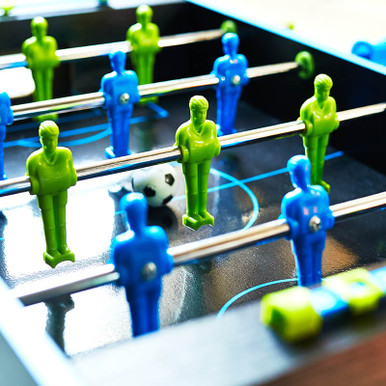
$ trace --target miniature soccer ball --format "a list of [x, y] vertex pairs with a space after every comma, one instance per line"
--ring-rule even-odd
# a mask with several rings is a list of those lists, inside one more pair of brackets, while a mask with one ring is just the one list
[[177, 179], [175, 169], [169, 164], [163, 164], [134, 171], [131, 180], [133, 191], [142, 193], [146, 198], [150, 207], [159, 207], [165, 205], [171, 201], [176, 191], [177, 183]]

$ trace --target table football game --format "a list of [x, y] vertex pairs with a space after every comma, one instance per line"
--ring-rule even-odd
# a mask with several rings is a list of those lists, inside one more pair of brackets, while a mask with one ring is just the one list
[[[129, 308], [124, 288], [112, 283], [81, 291], [75, 288], [67, 294], [34, 301], [23, 307], [20, 294], [33, 293], [35, 286], [52, 285], [84, 275], [109, 263], [112, 239], [128, 229], [119, 201], [132, 189], [131, 181], [137, 167], [135, 157], [141, 153], [173, 147], [177, 128], [189, 118], [189, 99], [196, 94], [205, 96], [209, 102], [208, 119], [216, 121], [216, 95], [214, 87], [202, 86], [160, 95], [155, 103], [135, 105], [130, 127], [130, 148], [134, 158], [110, 172], [81, 179], [68, 191], [67, 218], [67, 241], [75, 256], [75, 262], [65, 261], [53, 269], [43, 261], [44, 234], [36, 197], [17, 185], [2, 189], [0, 227], [0, 272], [2, 281], [0, 327], [0, 385], [65, 384], [97, 385], [200, 384], [242, 385], [253, 384], [320, 384], [327, 381], [340, 385], [348, 379], [354, 384], [382, 384], [386, 378], [383, 362], [385, 355], [386, 309], [382, 301], [375, 312], [352, 319], [334, 320], [324, 326], [319, 335], [300, 343], [288, 343], [260, 321], [260, 302], [263, 295], [297, 285], [297, 274], [290, 242], [282, 237], [270, 242], [238, 248], [179, 264], [162, 280], [162, 295], [159, 305], [160, 331], [133, 338]], [[312, 54], [315, 66], [314, 74], [306, 79], [299, 76], [299, 68], [250, 79], [238, 103], [235, 127], [239, 133], [298, 120], [301, 103], [313, 95], [313, 81], [316, 74], [327, 73], [333, 81], [330, 95], [335, 98], [338, 112], [378, 105], [376, 114], [368, 110], [341, 121], [339, 128], [331, 134], [326, 154], [324, 177], [331, 186], [330, 203], [334, 205], [386, 191], [385, 166], [385, 68], [348, 55], [336, 55], [290, 38], [285, 33], [234, 20], [240, 40], [239, 52], [247, 58], [249, 68], [293, 62], [300, 51]], [[175, 170], [177, 190], [172, 200], [163, 206], [148, 209], [148, 224], [160, 226], [166, 232], [170, 247], [184, 251], [184, 245], [264, 224], [279, 218], [282, 197], [293, 189], [287, 168], [287, 161], [296, 154], [305, 154], [301, 136], [296, 134], [222, 147], [222, 152], [211, 162], [207, 209], [215, 218], [215, 226], [204, 226], [195, 231], [184, 226], [181, 219], [186, 210], [184, 177], [176, 156], [170, 163]], [[341, 221], [328, 231], [322, 266], [322, 278], [360, 267], [370, 270], [383, 265], [386, 256], [385, 213], [380, 209]], [[59, 49], [124, 41], [128, 28], [136, 22], [135, 7], [117, 9], [103, 6], [74, 14], [46, 15], [49, 35], [56, 38]], [[75, 169], [105, 160], [104, 150], [110, 144], [110, 124], [101, 106], [60, 114], [56, 122], [60, 128], [59, 145], [71, 148]], [[212, 71], [214, 61], [223, 54], [220, 37], [163, 48], [155, 60], [154, 83], [206, 75]], [[153, 21], [160, 29], [161, 38], [194, 32], [217, 30], [229, 16], [216, 12], [188, 2], [153, 5]], [[99, 91], [102, 76], [111, 71], [108, 54], [78, 60], [64, 61], [55, 69], [53, 98], [81, 95]], [[25, 175], [27, 157], [40, 147], [37, 118], [16, 119], [8, 128], [4, 148], [4, 168], [9, 181]], [[31, 15], [24, 17], [6, 17], [0, 23], [1, 55], [19, 54], [23, 41], [30, 35]], [[12, 107], [32, 102], [31, 94], [12, 99]], [[126, 70], [133, 67], [127, 54]]]

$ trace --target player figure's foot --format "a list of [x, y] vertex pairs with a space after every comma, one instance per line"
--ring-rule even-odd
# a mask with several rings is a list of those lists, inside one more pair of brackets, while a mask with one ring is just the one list
[[44, 252], [43, 253], [43, 257], [45, 262], [53, 268], [61, 261], [61, 255], [57, 249], [51, 249]]
[[191, 215], [185, 214], [183, 215], [182, 220], [183, 225], [184, 225], [194, 230], [196, 230], [201, 226], [205, 224], [202, 224], [202, 219], [200, 215], [196, 213]]
[[61, 252], [55, 249], [51, 250], [48, 250], [42, 254], [45, 262], [53, 268], [55, 268], [58, 263], [65, 261], [70, 261], [75, 262], [75, 256], [73, 252], [72, 252], [67, 247], [61, 248]]
[[221, 130], [220, 126], [218, 125], [216, 125], [217, 129], [217, 136], [220, 137], [220, 136], [232, 134], [237, 133], [237, 130], [233, 128], [231, 130], [225, 129], [227, 130]]
[[321, 186], [325, 189], [327, 193], [330, 193], [330, 185], [324, 181], [322, 180], [320, 183]]
[[128, 149], [127, 154], [123, 154], [119, 155], [115, 154], [114, 149], [112, 146], [110, 146], [105, 149], [105, 157], [108, 159], [112, 159], [121, 156], [127, 155], [131, 155], [131, 151], [129, 150]]
[[5, 173], [1, 176], [0, 174], [0, 180], [6, 180], [7, 178], [6, 174]]
[[205, 210], [199, 212], [199, 215], [202, 217], [203, 221], [202, 225], [210, 225], [214, 226], [214, 218], [210, 213]]

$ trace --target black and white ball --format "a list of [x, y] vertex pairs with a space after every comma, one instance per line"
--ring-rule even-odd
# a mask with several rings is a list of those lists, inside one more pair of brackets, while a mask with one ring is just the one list
[[175, 194], [177, 186], [177, 176], [174, 168], [169, 164], [163, 164], [134, 171], [131, 178], [132, 187], [134, 191], [142, 193], [146, 198], [150, 207], [160, 207], [167, 204], [172, 199]]

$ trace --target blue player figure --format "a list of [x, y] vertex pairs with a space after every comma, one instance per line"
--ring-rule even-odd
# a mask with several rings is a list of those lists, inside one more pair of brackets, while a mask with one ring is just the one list
[[140, 99], [138, 88], [138, 79], [136, 73], [130, 70], [126, 72], [125, 67], [126, 54], [121, 51], [118, 51], [109, 55], [113, 72], [104, 75], [101, 81], [101, 90], [104, 94], [105, 100], [105, 106], [111, 127], [111, 146], [105, 149], [105, 154], [107, 158], [113, 158], [126, 155], [131, 154], [129, 147], [129, 137], [130, 121], [133, 110], [133, 104], [138, 102]]
[[248, 66], [247, 60], [243, 54], [238, 54], [239, 38], [237, 34], [233, 33], [226, 33], [222, 38], [223, 50], [225, 55], [216, 59], [213, 68], [212, 74], [216, 75], [219, 79], [219, 83], [216, 87], [217, 103], [217, 114], [218, 136], [230, 134], [236, 132], [234, 125], [236, 114], [237, 105], [242, 91], [242, 87], [250, 81], [246, 73]]
[[5, 91], [0, 94], [0, 180], [3, 180], [7, 178], [4, 172], [4, 142], [6, 135], [6, 126], [13, 123], [13, 112], [11, 108], [11, 104], [9, 96]]
[[286, 219], [290, 227], [290, 233], [289, 237], [292, 242], [292, 249], [295, 255], [298, 275], [298, 284], [302, 286], [309, 286], [321, 283], [322, 273], [322, 256], [326, 239], [326, 231], [334, 226], [334, 218], [332, 212], [329, 207], [329, 198], [328, 194], [324, 188], [318, 185], [311, 185], [310, 181], [311, 171], [311, 164], [308, 158], [302, 155], [296, 155], [289, 160], [287, 166], [291, 179], [291, 181], [295, 189], [284, 196], [281, 206], [281, 217]]
[[163, 229], [157, 226], [147, 226], [147, 201], [141, 193], [130, 193], [122, 198], [120, 203], [121, 207], [126, 213], [130, 230], [117, 236], [112, 243], [112, 261], [120, 275], [119, 284], [125, 287], [127, 299], [129, 303], [131, 314], [133, 336], [145, 334], [159, 329], [159, 316], [158, 305], [161, 294], [162, 280], [163, 275], [170, 273], [174, 266], [172, 257], [167, 253], [168, 239]]

